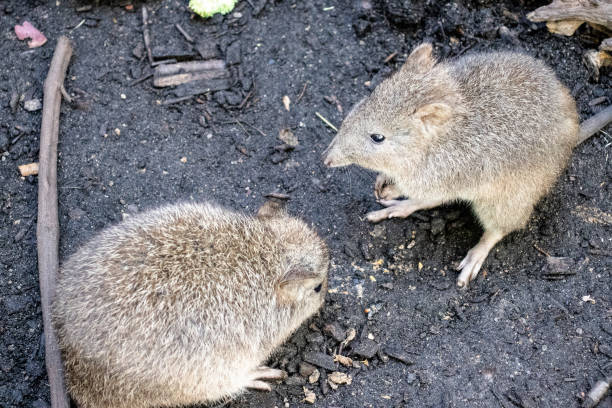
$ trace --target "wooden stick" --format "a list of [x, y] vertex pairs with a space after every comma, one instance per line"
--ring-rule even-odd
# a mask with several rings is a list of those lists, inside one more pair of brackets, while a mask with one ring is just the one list
[[612, 122], [612, 104], [592, 117], [586, 120], [580, 124], [580, 131], [579, 140], [578, 144], [580, 144], [599, 131], [605, 127], [608, 123]]
[[61, 89], [72, 53], [72, 46], [68, 37], [62, 36], [58, 41], [44, 85], [44, 93], [40, 141], [39, 164], [37, 241], [38, 265], [45, 340], [45, 352], [47, 372], [49, 381], [52, 408], [69, 408], [70, 406], [64, 383], [62, 362], [58, 344], [51, 320], [51, 302], [55, 293], [56, 277], [59, 266], [58, 248], [59, 244], [59, 230], [57, 188], [57, 146], [58, 142], [60, 107], [62, 98]]
[[320, 119], [328, 126], [336, 132], [338, 132], [338, 129], [328, 120], [319, 113], [320, 112], [315, 112], [315, 115]]
[[183, 36], [188, 42], [193, 43], [194, 41], [193, 37], [190, 36], [182, 27], [179, 23], [176, 23], [175, 26], [177, 29]]
[[612, 4], [607, 0], [593, 0], [589, 1], [567, 0], [554, 0], [551, 4], [539, 8], [527, 14], [527, 18], [531, 21], [535, 22], [569, 20], [580, 20], [600, 25], [612, 30]]
[[145, 46], [147, 53], [147, 57], [151, 66], [153, 64], [153, 60], [150, 42], [150, 34], [148, 24], [148, 13], [144, 4], [142, 7], [143, 33], [143, 38]]

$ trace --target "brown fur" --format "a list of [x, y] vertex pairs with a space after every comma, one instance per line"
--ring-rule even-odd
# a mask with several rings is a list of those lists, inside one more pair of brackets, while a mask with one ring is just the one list
[[[388, 208], [385, 216], [407, 216], [412, 211], [458, 200], [470, 202], [485, 231], [490, 231], [489, 247], [509, 232], [524, 227], [536, 203], [549, 190], [568, 161], [573, 147], [578, 143], [579, 123], [574, 100], [552, 70], [536, 59], [519, 53], [505, 52], [473, 54], [449, 61], [437, 63], [432, 56], [431, 44], [423, 44], [413, 51], [406, 63], [398, 72], [378, 86], [369, 98], [359, 103], [348, 115], [327, 151], [325, 161], [330, 166], [357, 165], [380, 172], [376, 192], [385, 200], [405, 195], [419, 203], [410, 210], [392, 214]], [[371, 133], [385, 135], [384, 142], [377, 144], [370, 140]], [[472, 280], [481, 265], [473, 265]], [[370, 220], [382, 219], [380, 212]]]
[[279, 212], [275, 217], [269, 210], [262, 218], [249, 217], [209, 204], [178, 204], [139, 214], [101, 232], [64, 263], [59, 273], [53, 315], [64, 360], [68, 390], [81, 408], [136, 408], [187, 405], [229, 398], [244, 390], [254, 378], [252, 374], [277, 346], [322, 305], [327, 288], [328, 251], [323, 241], [301, 221]]

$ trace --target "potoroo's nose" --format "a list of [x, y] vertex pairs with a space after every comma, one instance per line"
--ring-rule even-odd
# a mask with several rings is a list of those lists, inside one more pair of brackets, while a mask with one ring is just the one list
[[328, 147], [325, 150], [322, 155], [323, 155], [323, 161], [326, 167], [331, 167], [333, 166], [333, 161], [332, 154], [332, 150], [334, 146], [334, 141], [332, 141]]

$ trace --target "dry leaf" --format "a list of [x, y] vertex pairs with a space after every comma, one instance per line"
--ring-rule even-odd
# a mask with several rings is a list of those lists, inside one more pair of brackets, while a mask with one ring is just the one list
[[316, 394], [312, 391], [308, 389], [305, 387], [303, 387], [303, 389], [305, 397], [303, 400], [305, 402], [312, 404], [316, 401]]
[[319, 380], [320, 376], [320, 371], [317, 369], [315, 369], [308, 378], [309, 383], [313, 384], [317, 382]]
[[352, 382], [352, 378], [350, 375], [341, 372], [335, 371], [328, 375], [328, 379], [332, 382], [336, 384], [345, 384], [350, 385]]
[[290, 105], [291, 101], [289, 97], [286, 94], [284, 97], [283, 95], [282, 101], [284, 106], [287, 111], [290, 111]]
[[279, 139], [285, 143], [289, 146], [294, 147], [298, 146], [299, 142], [297, 138], [289, 128], [284, 128], [279, 131], [279, 136], [278, 134]]
[[335, 355], [334, 356], [334, 361], [337, 362], [338, 362], [343, 365], [348, 367], [352, 367], [353, 363], [352, 359], [346, 356], [345, 356], [337, 354]]
[[347, 330], [347, 332], [346, 337], [344, 341], [342, 341], [341, 346], [344, 347], [351, 341], [356, 337], [356, 330], [353, 328], [351, 328]]

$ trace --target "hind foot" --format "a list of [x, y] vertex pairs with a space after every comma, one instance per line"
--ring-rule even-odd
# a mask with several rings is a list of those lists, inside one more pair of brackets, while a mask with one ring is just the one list
[[247, 388], [255, 390], [264, 391], [271, 391], [270, 385], [262, 380], [283, 380], [287, 378], [287, 374], [285, 371], [276, 369], [268, 368], [270, 367], [261, 366], [251, 372], [250, 375], [251, 379], [247, 385]]
[[476, 278], [481, 267], [488, 255], [490, 251], [504, 236], [501, 232], [495, 231], [485, 231], [478, 244], [472, 248], [461, 262], [457, 268], [457, 270], [462, 270], [457, 281], [457, 286], [461, 288], [467, 288], [470, 282]]
[[410, 199], [406, 200], [379, 200], [379, 203], [386, 207], [385, 209], [369, 212], [366, 216], [367, 220], [374, 223], [387, 219], [394, 218], [403, 218], [407, 217], [417, 210], [433, 208], [442, 204], [442, 200], [425, 200]]

